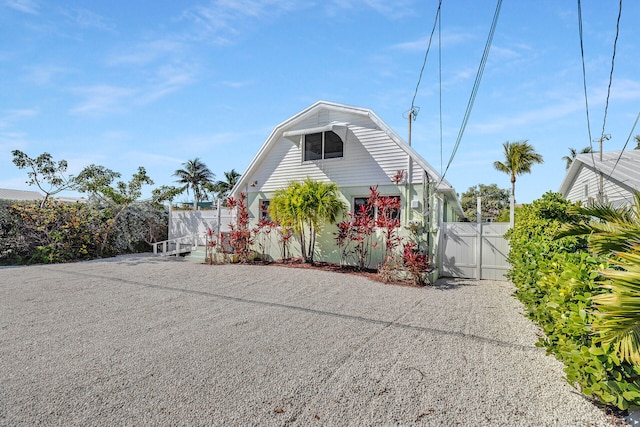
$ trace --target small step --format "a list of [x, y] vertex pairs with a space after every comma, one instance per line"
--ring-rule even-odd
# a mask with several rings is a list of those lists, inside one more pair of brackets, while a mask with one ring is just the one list
[[184, 255], [184, 260], [187, 261], [197, 263], [203, 263], [205, 262], [206, 254], [206, 249], [204, 246], [200, 246], [193, 250], [185, 256]]

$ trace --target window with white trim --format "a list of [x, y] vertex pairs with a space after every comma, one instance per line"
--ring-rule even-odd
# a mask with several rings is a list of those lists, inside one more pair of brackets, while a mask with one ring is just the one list
[[308, 134], [304, 135], [303, 161], [309, 161], [327, 159], [339, 158], [343, 157], [343, 151], [344, 145], [342, 140], [339, 135], [332, 131], [325, 131], [323, 132]]
[[380, 198], [390, 198], [395, 200], [398, 204], [398, 208], [390, 208], [387, 212], [383, 212], [381, 207], [377, 208], [368, 205], [369, 197], [354, 197], [353, 202], [353, 213], [358, 214], [363, 207], [367, 210], [367, 215], [369, 218], [377, 220], [382, 214], [387, 215], [389, 219], [400, 220], [400, 196], [380, 196]]
[[262, 220], [267, 221], [271, 221], [271, 218], [269, 212], [270, 200], [261, 200], [259, 206], [259, 219]]

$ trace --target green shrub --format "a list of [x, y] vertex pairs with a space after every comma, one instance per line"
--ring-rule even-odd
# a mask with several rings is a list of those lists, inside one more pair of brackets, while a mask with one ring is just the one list
[[126, 211], [116, 221], [113, 238], [113, 249], [116, 254], [148, 252], [151, 250], [151, 244], [155, 242], [166, 240], [168, 235], [168, 210], [162, 205], [155, 204], [150, 202], [143, 202], [134, 204], [128, 207]]
[[563, 224], [578, 223], [585, 218], [571, 212], [572, 203], [565, 200], [558, 194], [549, 192], [529, 205], [525, 205], [517, 211], [515, 227], [507, 233], [511, 248], [509, 255], [511, 266], [508, 276], [517, 287], [516, 295], [526, 307], [528, 316], [539, 325], [544, 334], [537, 343], [564, 363], [567, 381], [581, 390], [585, 395], [593, 397], [601, 403], [624, 409], [640, 404], [640, 366], [620, 361], [610, 346], [594, 342], [591, 326], [596, 320], [597, 314], [590, 297], [608, 291], [599, 286], [602, 279], [599, 272], [608, 266], [606, 258], [592, 255], [587, 251], [587, 240], [583, 237], [566, 237], [554, 240], [555, 235]]
[[94, 258], [97, 253], [97, 242], [102, 234], [102, 225], [103, 219], [99, 213], [83, 203], [67, 204], [53, 201], [49, 201], [42, 207], [37, 203], [32, 202], [15, 204], [8, 208], [12, 219], [10, 232], [5, 240], [5, 244], [8, 249], [5, 255], [5, 263], [49, 263], [88, 259]]
[[167, 239], [168, 212], [160, 204], [142, 203], [130, 206], [117, 220], [112, 232], [107, 237], [105, 249], [101, 248], [104, 237], [113, 221], [113, 211], [96, 203], [64, 203], [49, 201], [41, 208], [39, 203], [0, 201], [0, 265], [68, 262], [127, 253], [150, 251], [150, 243]]

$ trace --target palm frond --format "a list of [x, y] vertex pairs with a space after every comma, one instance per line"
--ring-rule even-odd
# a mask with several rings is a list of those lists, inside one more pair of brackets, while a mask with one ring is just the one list
[[601, 335], [595, 341], [612, 344], [618, 352], [621, 359], [640, 364], [640, 244], [630, 248], [625, 252], [617, 252], [618, 259], [614, 259], [610, 262], [618, 269], [607, 269], [602, 274], [609, 280], [604, 287], [610, 290], [610, 293], [593, 296], [592, 299], [598, 311], [598, 321], [593, 324], [593, 331]]

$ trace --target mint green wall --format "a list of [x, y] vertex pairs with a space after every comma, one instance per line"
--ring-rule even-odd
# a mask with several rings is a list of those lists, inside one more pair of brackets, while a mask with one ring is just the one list
[[[411, 185], [394, 185], [378, 186], [378, 192], [384, 196], [392, 196], [399, 195], [401, 199], [401, 226], [399, 230], [400, 237], [406, 241], [411, 234], [406, 226], [410, 224], [423, 225], [427, 223], [427, 218], [431, 219], [431, 232], [422, 234], [423, 246], [427, 244], [428, 235], [432, 237], [429, 243], [430, 255], [434, 247], [433, 237], [437, 229], [437, 216], [439, 199], [430, 191], [426, 191], [422, 183]], [[341, 263], [341, 250], [335, 242], [335, 235], [338, 227], [334, 224], [325, 224], [317, 237], [315, 260], [336, 263]], [[266, 253], [271, 260], [281, 259], [281, 251], [278, 241], [277, 231], [273, 230], [269, 235], [258, 236], [254, 245], [254, 250]], [[260, 201], [271, 198], [274, 193], [266, 192], [250, 192], [247, 197], [247, 202], [253, 227], [258, 223]], [[350, 211], [351, 209], [354, 197], [368, 197], [370, 191], [369, 187], [363, 186], [356, 187], [340, 187], [340, 196]], [[371, 249], [370, 267], [374, 268], [381, 262], [384, 255], [384, 247], [382, 237], [382, 233], [379, 231], [374, 234], [372, 242], [379, 247]], [[300, 248], [297, 237], [293, 237], [291, 245], [291, 257], [300, 257]], [[418, 200], [418, 208], [411, 209], [411, 200]], [[431, 208], [426, 212], [427, 200]]]

